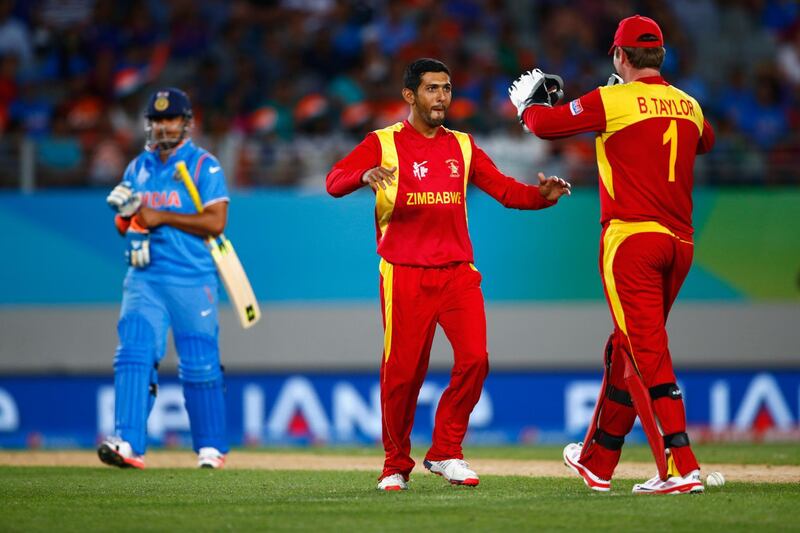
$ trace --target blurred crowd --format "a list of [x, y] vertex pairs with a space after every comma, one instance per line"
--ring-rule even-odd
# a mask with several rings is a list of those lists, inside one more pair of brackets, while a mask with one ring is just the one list
[[189, 93], [195, 109], [195, 139], [222, 159], [231, 186], [291, 186], [322, 188], [328, 167], [371, 130], [406, 118], [407, 107], [400, 98], [403, 67], [420, 56], [438, 57], [450, 66], [455, 91], [447, 125], [471, 132], [504, 172], [529, 181], [541, 170], [561, 175], [580, 185], [597, 181], [592, 136], [547, 144], [523, 133], [505, 93], [516, 75], [535, 66], [564, 77], [567, 101], [605, 82], [613, 68], [607, 51], [619, 20], [636, 12], [656, 18], [665, 33], [667, 52], [663, 76], [698, 99], [717, 132], [717, 148], [698, 162], [699, 184], [800, 184], [800, 3], [793, 0], [572, 0], [26, 0], [0, 0], [0, 187], [15, 187], [24, 172], [34, 173], [37, 186], [108, 186], [117, 182], [129, 160], [143, 148], [143, 106], [153, 88], [178, 85]]

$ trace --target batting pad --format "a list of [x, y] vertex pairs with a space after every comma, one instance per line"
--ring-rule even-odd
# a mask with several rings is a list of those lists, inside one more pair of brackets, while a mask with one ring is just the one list
[[196, 452], [203, 447], [214, 447], [222, 453], [228, 453], [228, 446], [226, 436], [226, 418], [223, 380], [220, 378], [212, 382], [200, 383], [184, 382], [183, 387], [185, 402], [190, 421], [193, 444], [193, 448]]
[[146, 450], [146, 421], [155, 398], [155, 384], [156, 372], [154, 364], [154, 333], [151, 326], [141, 315], [127, 315], [118, 324], [120, 343], [117, 348], [114, 362], [115, 378], [115, 428], [118, 436], [129, 443], [136, 454], [143, 455]]
[[176, 346], [180, 357], [179, 376], [183, 384], [184, 399], [190, 422], [193, 444], [193, 448], [196, 452], [203, 447], [214, 447], [222, 453], [229, 452], [226, 436], [226, 415], [224, 395], [224, 384], [217, 345], [214, 338], [206, 335], [176, 335]]

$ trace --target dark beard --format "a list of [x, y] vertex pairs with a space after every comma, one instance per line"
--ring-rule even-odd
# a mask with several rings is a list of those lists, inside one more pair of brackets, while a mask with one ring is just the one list
[[433, 119], [431, 115], [431, 113], [427, 114], [429, 115], [423, 117], [427, 125], [431, 127], [438, 127], [443, 125], [445, 121], [446, 117], [446, 115], [444, 116], [440, 119]]

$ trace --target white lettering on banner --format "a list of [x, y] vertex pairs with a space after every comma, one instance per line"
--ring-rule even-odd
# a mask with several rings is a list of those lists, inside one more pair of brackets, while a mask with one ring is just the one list
[[418, 395], [418, 406], [421, 405], [430, 404], [430, 414], [432, 422], [435, 418], [435, 414], [439, 400], [444, 390], [442, 387], [435, 383], [425, 381], [423, 384]]
[[[493, 418], [493, 405], [490, 396], [485, 389], [482, 389], [481, 397], [471, 413], [468, 424], [470, 428], [475, 428], [484, 427], [490, 424]], [[418, 405], [430, 404], [430, 414], [431, 424], [434, 425], [436, 412], [439, 402], [444, 391], [445, 387], [435, 383], [425, 381], [422, 386], [418, 398]]]
[[[181, 385], [164, 385], [159, 387], [158, 394], [149, 417], [147, 427], [148, 435], [161, 440], [167, 432], [180, 432], [189, 430], [189, 418], [184, 406], [184, 400]], [[113, 386], [103, 386], [98, 389], [97, 397], [98, 435], [113, 435], [115, 431], [115, 395]]]
[[97, 417], [98, 435], [104, 436], [113, 435], [115, 431], [115, 398], [114, 387], [108, 385], [99, 387], [97, 394]]
[[305, 420], [313, 437], [322, 440], [330, 440], [330, 425], [318, 396], [312, 384], [307, 378], [296, 376], [288, 378], [281, 390], [267, 425], [268, 432], [270, 437], [279, 440], [286, 437], [288, 426], [296, 414], [300, 414]]
[[190, 427], [189, 419], [184, 404], [184, 399], [181, 385], [165, 385], [159, 387], [157, 397], [150, 415], [148, 419], [148, 434], [158, 439], [162, 439], [167, 432], [176, 432], [189, 431]]
[[720, 380], [713, 383], [709, 390], [710, 398], [710, 414], [709, 424], [712, 431], [720, 432], [727, 430], [730, 420], [730, 392], [729, 385], [724, 381]]
[[[243, 393], [243, 420], [245, 441], [251, 443], [261, 442], [265, 437], [280, 440], [290, 436], [290, 426], [294, 418], [299, 415], [307, 425], [310, 436], [316, 440], [353, 441], [362, 436], [371, 440], [380, 440], [382, 426], [381, 419], [380, 386], [376, 383], [370, 388], [369, 399], [365, 398], [352, 383], [345, 381], [335, 382], [331, 394], [331, 412], [329, 418], [311, 381], [301, 375], [288, 378], [277, 395], [275, 404], [268, 416], [265, 436], [266, 395], [262, 386], [252, 383], [245, 386]], [[469, 426], [475, 428], [489, 426], [493, 420], [493, 405], [489, 394], [484, 390], [470, 417]], [[430, 405], [431, 424], [435, 419], [435, 412], [444, 387], [436, 383], [426, 382], [422, 386], [418, 399], [418, 406]]]
[[715, 431], [724, 431], [732, 429], [738, 431], [748, 431], [752, 429], [763, 407], [770, 416], [778, 430], [792, 430], [794, 421], [787, 402], [773, 376], [766, 373], [762, 373], [755, 376], [748, 385], [732, 423], [731, 412], [734, 407], [731, 402], [730, 383], [724, 380], [715, 381], [709, 390], [710, 418], [710, 428]]
[[565, 400], [564, 404], [565, 412], [565, 421], [566, 431], [571, 434], [585, 431], [588, 426], [591, 422], [596, 402], [601, 388], [602, 382], [594, 380], [592, 381], [574, 381], [569, 383], [565, 390]]
[[0, 389], [0, 431], [7, 432], [17, 431], [19, 428], [19, 413], [16, 403], [11, 395], [3, 389]]
[[490, 396], [485, 389], [482, 389], [481, 397], [471, 413], [468, 426], [472, 428], [485, 427], [491, 424], [493, 417], [493, 404]]
[[265, 403], [265, 396], [261, 387], [254, 384], [249, 384], [244, 387], [243, 394], [243, 424], [244, 438], [246, 443], [257, 443], [262, 441], [263, 423], [265, 419], [264, 409]]
[[367, 404], [353, 385], [346, 382], [339, 382], [334, 386], [332, 394], [332, 405], [334, 425], [337, 440], [353, 440], [357, 439], [356, 427], [361, 430], [364, 435], [373, 440], [380, 439], [382, 432], [380, 390], [379, 384], [374, 386], [370, 390], [371, 405]]
[[736, 430], [745, 430], [750, 429], [762, 405], [764, 406], [772, 417], [777, 429], [788, 430], [792, 429], [793, 423], [792, 415], [776, 381], [770, 374], [762, 373], [754, 377], [747, 389], [733, 424]]

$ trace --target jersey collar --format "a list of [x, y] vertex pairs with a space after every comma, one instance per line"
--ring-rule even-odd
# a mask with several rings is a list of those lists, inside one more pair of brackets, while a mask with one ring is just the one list
[[407, 119], [403, 121], [404, 128], [408, 130], [413, 135], [421, 139], [428, 141], [438, 138], [446, 133], [444, 127], [440, 126], [437, 128], [435, 136], [431, 138], [426, 137], [416, 130], [410, 122]]
[[658, 75], [656, 76], [649, 76], [640, 78], [634, 81], [649, 84], [670, 85], [662, 76]]
[[[164, 164], [166, 165], [176, 161], [182, 160], [187, 161], [192, 152], [195, 150], [195, 146], [190, 138], [186, 138], [181, 143], [170, 156]], [[154, 150], [150, 152], [153, 158], [159, 162], [161, 161], [158, 150]]]

